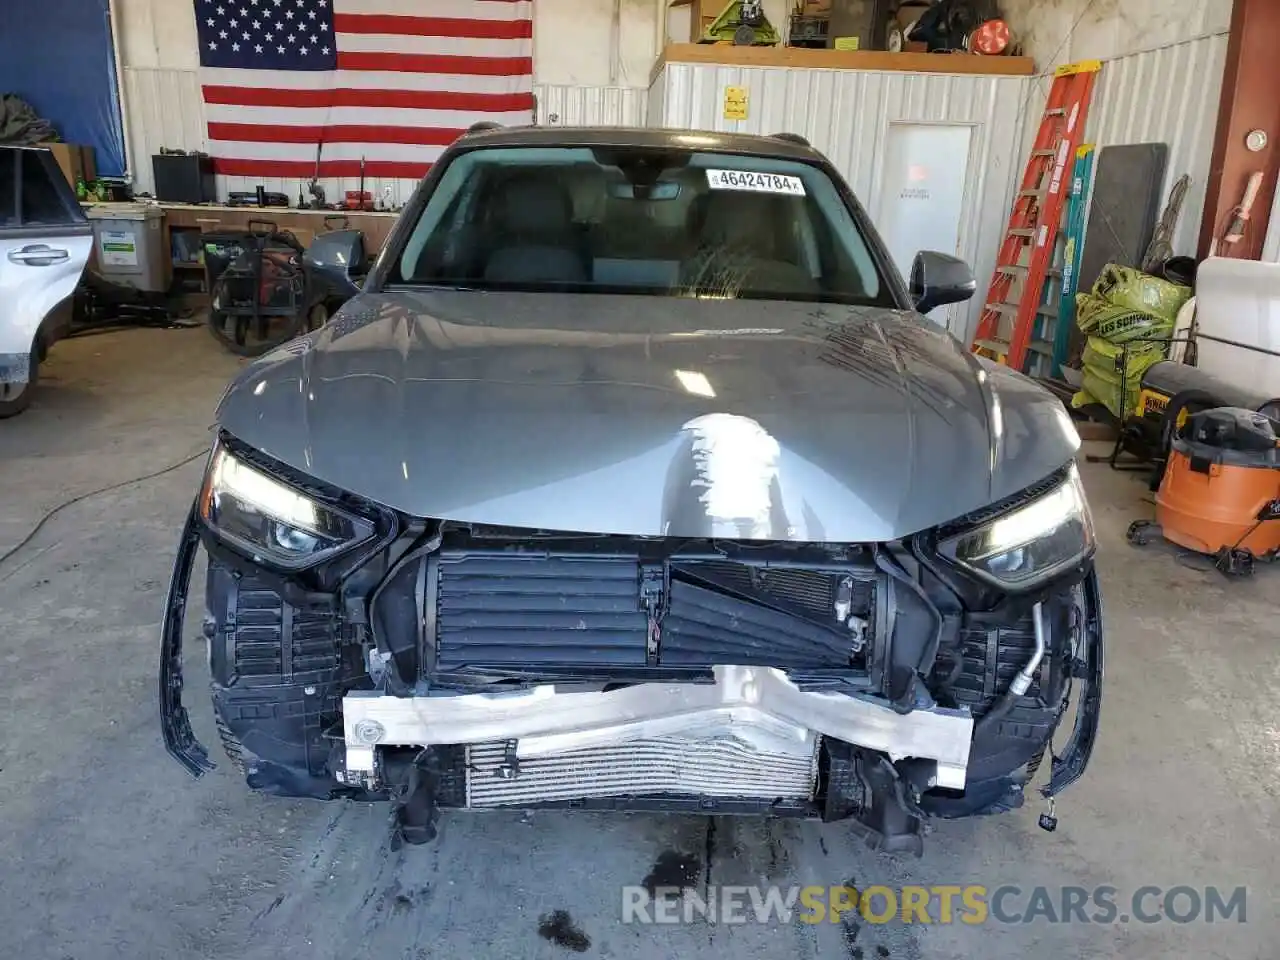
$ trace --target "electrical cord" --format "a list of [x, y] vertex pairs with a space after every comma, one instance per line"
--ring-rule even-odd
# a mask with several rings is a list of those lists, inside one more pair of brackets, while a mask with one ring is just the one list
[[1182, 208], [1191, 180], [1189, 174], [1183, 174], [1176, 182], [1172, 188], [1164, 210], [1154, 232], [1153, 237], [1144, 255], [1141, 266], [1142, 272], [1150, 274], [1162, 263], [1174, 255], [1172, 242]]
[[203, 448], [192, 455], [153, 472], [111, 484], [74, 497], [63, 502], [46, 512], [28, 533], [14, 546], [0, 556], [0, 567], [31, 543], [48, 521], [67, 508], [96, 496], [165, 475], [201, 458], [208, 455], [208, 448]]

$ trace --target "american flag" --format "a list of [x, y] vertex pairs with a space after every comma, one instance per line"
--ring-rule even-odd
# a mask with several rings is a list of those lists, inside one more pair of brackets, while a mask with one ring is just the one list
[[505, 124], [525, 124], [532, 120], [532, 0], [194, 0], [200, 48], [201, 78], [210, 153], [217, 172], [227, 176], [309, 178], [315, 175], [319, 150], [319, 177], [359, 177], [362, 157], [369, 177], [419, 179], [448, 144], [473, 123], [489, 119]]

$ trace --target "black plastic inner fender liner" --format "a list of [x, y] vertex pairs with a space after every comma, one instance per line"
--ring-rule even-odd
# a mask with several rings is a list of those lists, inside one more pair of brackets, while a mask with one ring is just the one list
[[291, 605], [270, 584], [255, 577], [236, 574], [211, 557], [205, 594], [210, 628], [210, 666], [213, 707], [226, 751], [245, 775], [248, 787], [270, 795], [318, 799], [363, 798], [363, 788], [338, 782], [330, 765], [333, 741], [341, 738], [341, 698], [350, 688], [370, 688], [359, 645], [351, 641], [351, 626], [333, 612], [331, 603], [309, 608]]
[[162, 629], [159, 680], [160, 714], [163, 740], [167, 752], [196, 779], [216, 767], [204, 746], [197, 741], [191, 727], [188, 713], [183, 704], [183, 668], [182, 664], [183, 626], [191, 574], [200, 540], [196, 516], [196, 506], [194, 502], [183, 527], [168, 592]]
[[[1034, 777], [1073, 699], [1077, 706], [1073, 731], [1060, 756], [1053, 757], [1050, 781], [1039, 790], [1044, 797], [1055, 796], [1082, 776], [1098, 734], [1102, 683], [1103, 631], [1097, 575], [1091, 567], [1078, 582], [1055, 583], [1042, 598], [1049, 643], [1032, 684], [1011, 710], [987, 731], [976, 727], [964, 791], [930, 790], [922, 797], [921, 806], [931, 817], [956, 818], [1005, 812], [1024, 805], [1024, 788]], [[1034, 645], [1034, 626], [1030, 612], [1021, 605], [967, 617], [960, 635], [961, 671], [946, 691], [945, 706], [967, 707], [978, 720], [984, 717], [1026, 661]]]
[[1104, 670], [1104, 653], [1103, 644], [1104, 622], [1100, 590], [1095, 570], [1083, 582], [1085, 608], [1082, 612], [1083, 648], [1071, 665], [1072, 679], [1081, 683], [1076, 720], [1071, 734], [1061, 754], [1053, 756], [1049, 783], [1040, 789], [1041, 795], [1047, 798], [1055, 796], [1076, 782], [1084, 774], [1096, 743], [1099, 730]]

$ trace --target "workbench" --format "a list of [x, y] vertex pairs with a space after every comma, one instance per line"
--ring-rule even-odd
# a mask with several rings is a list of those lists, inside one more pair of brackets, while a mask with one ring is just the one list
[[[398, 217], [395, 212], [322, 210], [275, 207], [242, 207], [161, 203], [156, 204], [164, 213], [163, 248], [170, 258], [165, 273], [179, 282], [179, 288], [191, 291], [204, 289], [204, 269], [199, 234], [247, 230], [253, 220], [271, 221], [279, 230], [292, 232], [304, 247], [308, 247], [317, 235], [333, 230], [358, 229], [364, 234], [366, 253], [374, 256], [380, 251]], [[140, 201], [129, 204], [85, 203], [85, 209], [118, 206], [136, 207]], [[175, 243], [174, 234], [187, 234]]]
[[216, 205], [196, 205], [161, 203], [160, 207], [166, 212], [166, 229], [198, 229], [204, 232], [212, 232], [247, 229], [250, 220], [267, 220], [295, 234], [304, 247], [309, 245], [316, 235], [334, 229], [357, 229], [363, 231], [367, 252], [375, 255], [384, 244], [399, 214], [393, 212], [321, 210], [275, 207], [235, 207]]

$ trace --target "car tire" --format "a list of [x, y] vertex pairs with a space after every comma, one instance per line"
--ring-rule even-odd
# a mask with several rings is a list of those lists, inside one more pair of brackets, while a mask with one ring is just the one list
[[34, 355], [30, 359], [29, 378], [25, 384], [20, 387], [14, 384], [0, 384], [0, 419], [11, 418], [23, 412], [30, 406], [31, 400], [38, 382], [38, 364]]

